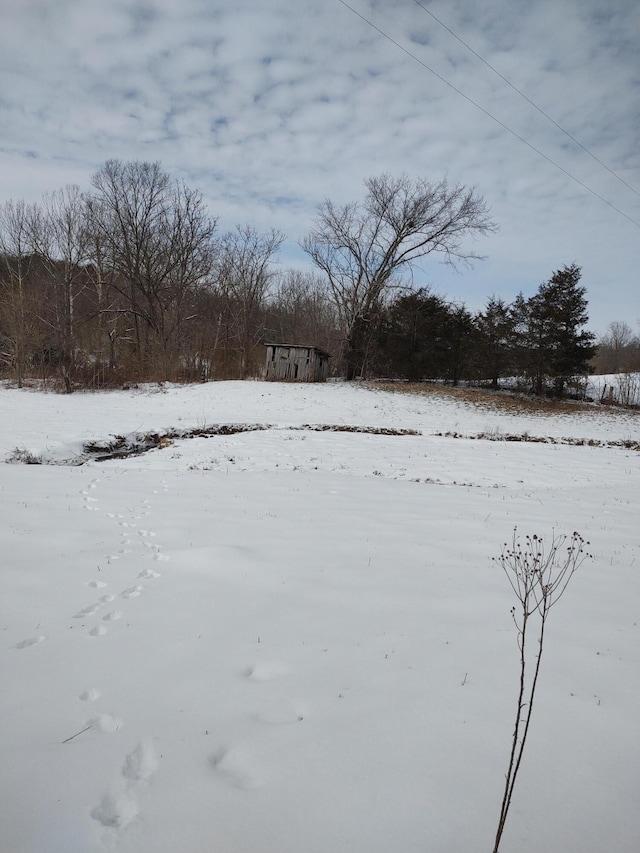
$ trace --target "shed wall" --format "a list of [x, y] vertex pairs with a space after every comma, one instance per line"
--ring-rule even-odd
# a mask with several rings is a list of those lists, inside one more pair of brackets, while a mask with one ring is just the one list
[[326, 381], [328, 374], [328, 355], [312, 347], [277, 345], [268, 345], [265, 378], [271, 381], [279, 381], [319, 382]]

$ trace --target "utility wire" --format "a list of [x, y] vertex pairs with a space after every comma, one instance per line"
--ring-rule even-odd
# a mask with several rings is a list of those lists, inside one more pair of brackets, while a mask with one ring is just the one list
[[413, 0], [419, 7], [449, 33], [468, 50], [512, 89], [516, 92], [550, 122], [593, 159], [626, 187], [640, 198], [640, 193], [615, 172], [554, 119], [508, 79], [460, 37], [448, 26], [418, 0]]
[[587, 191], [618, 213], [634, 225], [640, 228], [640, 222], [636, 221], [583, 182], [491, 113], [463, 92], [392, 37], [351, 6], [344, 0], [337, 0], [340, 3], [381, 35], [441, 81], [516, 138]]

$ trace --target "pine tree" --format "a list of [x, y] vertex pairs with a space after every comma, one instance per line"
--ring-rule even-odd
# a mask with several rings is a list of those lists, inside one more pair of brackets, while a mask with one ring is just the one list
[[589, 361], [595, 353], [595, 335], [581, 328], [588, 322], [586, 288], [579, 285], [582, 270], [575, 263], [556, 271], [548, 282], [541, 284], [536, 294], [527, 301], [524, 348], [527, 354], [528, 375], [532, 381], [535, 394], [542, 394], [548, 381], [552, 381], [556, 395], [561, 396], [568, 381], [574, 376], [587, 374]]
[[397, 297], [384, 313], [379, 328], [377, 343], [377, 369], [384, 374], [416, 381], [443, 377], [445, 372], [449, 346], [446, 333], [449, 309], [444, 299], [430, 292], [428, 288], [423, 288], [418, 291]]
[[490, 378], [493, 389], [498, 388], [500, 378], [508, 374], [514, 363], [514, 334], [515, 321], [509, 306], [502, 298], [492, 295], [486, 303], [485, 309], [476, 316], [476, 325], [479, 331], [478, 352], [479, 369], [482, 376]]

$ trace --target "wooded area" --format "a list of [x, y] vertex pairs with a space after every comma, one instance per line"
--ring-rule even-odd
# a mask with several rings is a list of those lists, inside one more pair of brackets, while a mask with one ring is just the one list
[[626, 323], [613, 323], [597, 348], [593, 333], [586, 331], [587, 299], [576, 263], [556, 271], [529, 300], [520, 295], [511, 305], [493, 295], [479, 313], [415, 285], [410, 275], [415, 260], [435, 251], [450, 264], [479, 257], [465, 248], [464, 240], [496, 229], [485, 204], [473, 189], [385, 175], [367, 180], [365, 200], [339, 208], [325, 200], [303, 244], [316, 272], [280, 268], [275, 260], [286, 235], [273, 229], [261, 234], [248, 223], [221, 235], [200, 193], [173, 179], [159, 164], [110, 160], [93, 176], [89, 192], [73, 185], [44, 196], [40, 204], [9, 200], [0, 206], [0, 376], [21, 385], [34, 378], [63, 389], [113, 387], [140, 381], [200, 381], [261, 376], [265, 366], [265, 344], [289, 342], [330, 352], [332, 373], [350, 378], [380, 376], [399, 379], [490, 382], [496, 388], [504, 377], [519, 377], [526, 391], [561, 394], [591, 366], [606, 373], [640, 368], [640, 342]]

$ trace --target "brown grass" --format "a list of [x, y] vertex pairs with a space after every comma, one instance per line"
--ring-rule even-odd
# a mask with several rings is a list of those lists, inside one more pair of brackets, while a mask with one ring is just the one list
[[598, 404], [584, 402], [531, 397], [508, 391], [492, 391], [484, 389], [454, 387], [434, 384], [378, 381], [365, 383], [367, 387], [376, 390], [425, 396], [447, 397], [462, 401], [473, 406], [515, 414], [560, 415], [573, 415], [577, 413], [590, 413], [603, 411], [603, 407]]

